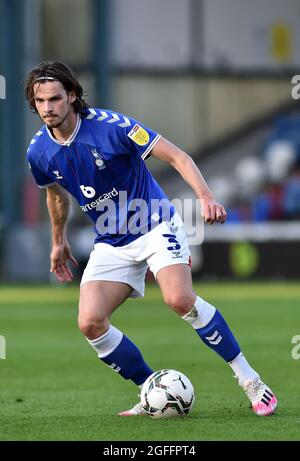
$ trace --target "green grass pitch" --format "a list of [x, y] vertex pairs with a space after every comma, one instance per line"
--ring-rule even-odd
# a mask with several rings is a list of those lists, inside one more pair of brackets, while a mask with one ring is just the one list
[[112, 323], [130, 337], [142, 351], [145, 358], [153, 369], [172, 368], [180, 370], [190, 378], [195, 387], [196, 403], [189, 417], [166, 420], [153, 420], [148, 417], [121, 418], [115, 415], [136, 403], [138, 390], [131, 382], [125, 381], [100, 361], [77, 328], [77, 308], [78, 286], [32, 287], [0, 287], [0, 334], [6, 338], [6, 359], [0, 360], [0, 405], [1, 423], [0, 440], [64, 440], [139, 441], [266, 440], [300, 440], [300, 401], [299, 397], [300, 361], [292, 358], [292, 337], [300, 334], [300, 285], [295, 283], [211, 283], [195, 285], [197, 293], [220, 309], [236, 336], [247, 358], [277, 395], [279, 402], [277, 413], [267, 418], [257, 417], [249, 408], [249, 402], [233, 378], [233, 372], [221, 359], [203, 344], [189, 325], [181, 320], [163, 304], [159, 291], [156, 286], [148, 286], [144, 300], [129, 300], [113, 316]]

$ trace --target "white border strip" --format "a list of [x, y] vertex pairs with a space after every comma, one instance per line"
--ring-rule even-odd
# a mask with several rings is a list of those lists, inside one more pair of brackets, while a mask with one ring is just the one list
[[160, 133], [159, 135], [158, 133], [146, 150], [142, 155], [141, 157], [144, 161], [145, 160], [150, 152], [159, 140], [161, 137]]
[[77, 114], [77, 119], [75, 128], [73, 132], [70, 136], [68, 140], [64, 141], [59, 141], [53, 137], [50, 131], [46, 125], [45, 124], [47, 132], [52, 141], [59, 145], [68, 146], [73, 142], [80, 128], [81, 124], [81, 118], [79, 114]]

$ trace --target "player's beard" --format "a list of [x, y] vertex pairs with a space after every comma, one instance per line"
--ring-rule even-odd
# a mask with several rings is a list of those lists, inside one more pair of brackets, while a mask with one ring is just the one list
[[54, 119], [52, 123], [47, 123], [47, 121], [46, 120], [46, 125], [50, 130], [54, 128], [59, 128], [64, 122], [68, 116], [70, 111], [68, 111], [64, 118], [56, 122], [55, 123]]

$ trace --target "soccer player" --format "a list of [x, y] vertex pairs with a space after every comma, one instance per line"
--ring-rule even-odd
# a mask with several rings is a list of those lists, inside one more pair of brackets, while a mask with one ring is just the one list
[[[193, 328], [204, 343], [218, 354], [231, 367], [238, 382], [250, 400], [255, 414], [263, 416], [273, 413], [277, 404], [276, 396], [262, 381], [259, 375], [250, 365], [244, 356], [235, 337], [219, 311], [193, 291], [190, 263], [190, 254], [182, 221], [163, 191], [146, 167], [145, 160], [151, 155], [176, 169], [201, 201], [201, 213], [206, 223], [225, 223], [226, 211], [215, 199], [198, 168], [187, 154], [155, 132], [129, 117], [110, 110], [90, 108], [83, 98], [83, 90], [70, 68], [63, 63], [46, 61], [40, 64], [29, 73], [26, 82], [26, 95], [30, 106], [45, 123], [30, 142], [27, 157], [32, 173], [39, 187], [47, 189], [47, 202], [52, 228], [51, 270], [60, 282], [71, 282], [73, 277], [69, 263], [77, 265], [68, 243], [66, 231], [71, 193], [95, 225], [95, 245], [81, 279], [78, 323], [80, 329], [101, 360], [114, 370], [140, 387], [153, 371], [145, 361], [136, 345], [110, 322], [111, 314], [129, 297], [143, 297], [145, 274], [149, 266], [158, 283], [165, 303]], [[140, 401], [132, 408], [119, 414], [123, 416], [144, 414]]]

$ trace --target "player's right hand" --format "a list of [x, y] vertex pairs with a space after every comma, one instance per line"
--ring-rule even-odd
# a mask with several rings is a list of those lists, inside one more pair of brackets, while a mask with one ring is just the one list
[[50, 272], [54, 273], [58, 281], [62, 283], [67, 282], [71, 282], [73, 279], [73, 274], [69, 266], [68, 261], [71, 261], [74, 267], [78, 267], [78, 263], [74, 257], [72, 256], [70, 248], [68, 243], [66, 240], [62, 243], [53, 245], [52, 250], [50, 256], [51, 267], [50, 268]]

